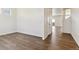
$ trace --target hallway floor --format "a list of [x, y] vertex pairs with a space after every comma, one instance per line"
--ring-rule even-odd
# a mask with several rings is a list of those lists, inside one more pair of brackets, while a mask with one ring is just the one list
[[53, 28], [52, 33], [52, 35], [48, 35], [50, 36], [45, 40], [44, 41], [39, 37], [32, 36], [20, 33], [15, 33], [2, 36], [0, 36], [0, 50], [78, 50], [79, 49], [76, 43], [70, 34], [61, 34], [61, 28], [59, 27], [55, 27], [57, 28]]
[[52, 27], [52, 34], [45, 40], [49, 40], [47, 39], [51, 40], [48, 42], [52, 43], [48, 45], [50, 45], [48, 49], [50, 49], [53, 50], [51, 49], [58, 50], [78, 50], [79, 48], [75, 41], [71, 35], [66, 33], [62, 33], [62, 28], [60, 27]]

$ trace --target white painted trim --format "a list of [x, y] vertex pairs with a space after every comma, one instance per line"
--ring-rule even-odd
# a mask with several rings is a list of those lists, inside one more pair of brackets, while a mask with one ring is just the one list
[[79, 46], [79, 41], [77, 39], [77, 35], [73, 34], [71, 34], [78, 46]]
[[42, 37], [42, 40], [45, 40], [48, 36], [48, 35], [44, 37]]
[[17, 31], [17, 32], [25, 34], [34, 36], [39, 37], [43, 38], [41, 37], [43, 36], [38, 35], [40, 36], [34, 34], [30, 34], [25, 32], [19, 31]]
[[7, 32], [5, 33], [0, 33], [0, 36], [9, 34], [14, 33], [16, 32]]

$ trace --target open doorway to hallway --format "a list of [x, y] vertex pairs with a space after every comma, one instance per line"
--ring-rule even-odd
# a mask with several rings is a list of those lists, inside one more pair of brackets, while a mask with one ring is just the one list
[[72, 22], [71, 21], [71, 9], [69, 8], [52, 8], [52, 30], [54, 30], [54, 28], [60, 28], [59, 31], [60, 29], [61, 33], [71, 33]]
[[[48, 34], [48, 37], [45, 39], [48, 40], [49, 43], [48, 43], [48, 49], [54, 49], [54, 50], [71, 50], [71, 49], [79, 49], [77, 44], [76, 44], [75, 40], [73, 38], [70, 33], [67, 33], [71, 31], [71, 28], [72, 26], [71, 26], [71, 21], [70, 20], [71, 20], [71, 18], [68, 18], [68, 15], [64, 15], [67, 14], [67, 13], [64, 12], [66, 11], [66, 8], [52, 8], [52, 16], [51, 16], [52, 18], [50, 20], [51, 21], [50, 24], [48, 22], [45, 23], [47, 26], [46, 27], [45, 30], [46, 30], [46, 32], [43, 33], [47, 34], [49, 32], [53, 33], [51, 34], [50, 35]], [[49, 11], [47, 17], [49, 17], [50, 12]], [[47, 32], [47, 30], [52, 29], [52, 30]], [[51, 23], [52, 25], [51, 27], [49, 27]], [[67, 30], [67, 32], [64, 32], [64, 30]], [[68, 18], [68, 19], [65, 19], [65, 18]], [[45, 22], [47, 19], [45, 19]], [[47, 23], [49, 24], [47, 25]], [[68, 23], [68, 22], [70, 22]], [[48, 26], [48, 28], [47, 27]], [[68, 26], [66, 27], [66, 26]], [[50, 9], [50, 8], [49, 8]], [[70, 11], [69, 12], [70, 12]], [[48, 19], [49, 20], [49, 19]], [[52, 21], [51, 20], [52, 20]], [[46, 29], [47, 28], [47, 29]]]
[[[63, 32], [62, 28], [63, 30], [63, 19], [64, 15], [63, 8], [52, 8], [52, 35], [55, 34], [57, 31], [57, 34], [61, 34]], [[55, 36], [56, 35], [54, 35], [54, 36]]]

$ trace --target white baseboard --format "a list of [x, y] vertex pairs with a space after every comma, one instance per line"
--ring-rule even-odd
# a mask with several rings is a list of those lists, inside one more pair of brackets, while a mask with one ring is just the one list
[[44, 35], [46, 36], [42, 37], [42, 40], [45, 40], [48, 36], [52, 34], [53, 33], [48, 33], [48, 35]]
[[79, 46], [79, 36], [74, 34], [71, 34], [78, 46]]
[[42, 37], [42, 36], [31, 34], [25, 32], [19, 31], [17, 31], [17, 32], [25, 34], [34, 36], [39, 37], [43, 38]]
[[45, 40], [48, 36], [48, 35], [44, 37], [42, 37], [42, 40]]
[[0, 36], [8, 34], [14, 33], [16, 32], [8, 32], [4, 33], [0, 33]]

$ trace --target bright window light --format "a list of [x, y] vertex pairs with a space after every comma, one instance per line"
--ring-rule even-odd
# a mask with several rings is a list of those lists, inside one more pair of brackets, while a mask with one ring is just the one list
[[55, 23], [55, 19], [52, 19], [52, 23]]

